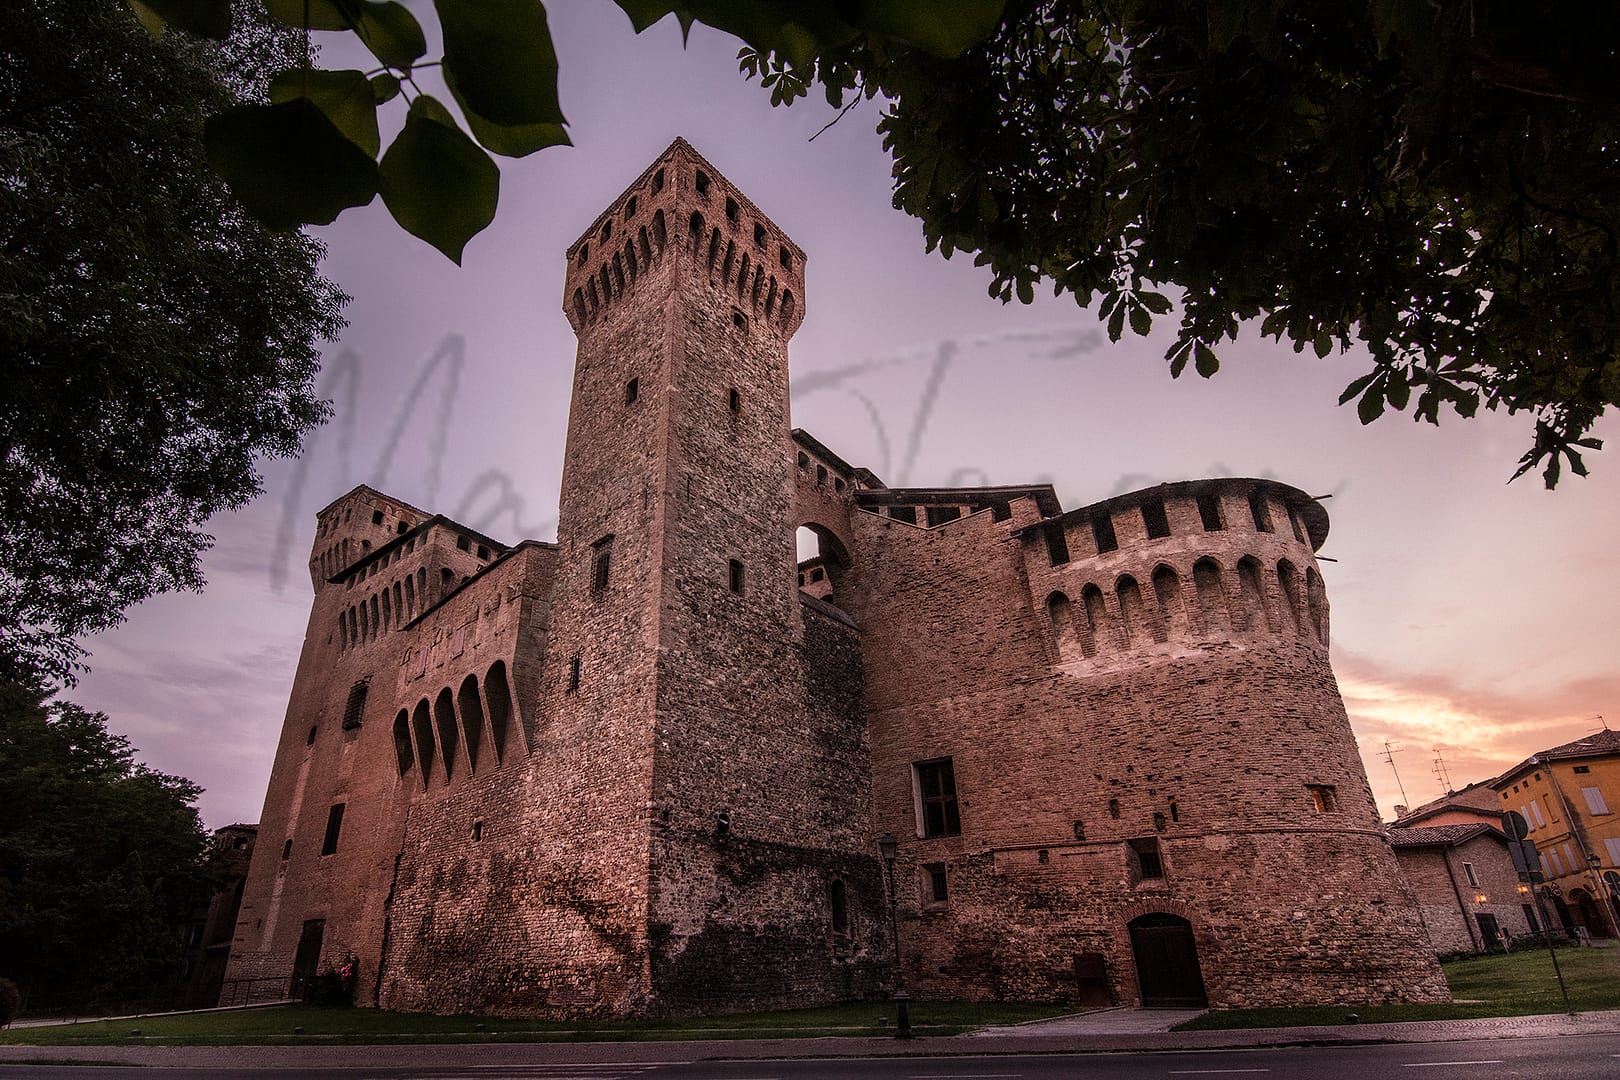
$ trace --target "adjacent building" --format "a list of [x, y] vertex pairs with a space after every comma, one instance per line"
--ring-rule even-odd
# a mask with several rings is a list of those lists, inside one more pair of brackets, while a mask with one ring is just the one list
[[354, 958], [362, 1002], [407, 1009], [563, 1016], [647, 1014], [810, 1004], [883, 992], [895, 972], [880, 836], [899, 838], [894, 868], [906, 984], [915, 996], [1231, 1006], [1446, 1000], [1447, 988], [1376, 811], [1328, 658], [1329, 608], [1316, 556], [1329, 531], [1325, 509], [1305, 492], [1268, 479], [1220, 478], [1163, 485], [1064, 510], [1050, 485], [894, 489], [790, 423], [787, 344], [805, 313], [805, 252], [685, 142], [677, 139], [568, 249], [563, 301], [578, 342], [556, 541], [508, 544], [364, 486], [319, 511], [310, 565], [314, 599], [233, 942], [230, 979], [306, 975]]
[[1620, 741], [1620, 733], [1606, 729], [1537, 753], [1501, 775], [1493, 783], [1502, 810], [1514, 810], [1522, 815], [1530, 829], [1528, 838], [1536, 844], [1548, 885], [1547, 893], [1558, 921], [1566, 929], [1582, 928], [1592, 937], [1610, 937], [1616, 934], [1616, 899], [1604, 874], [1620, 869]]

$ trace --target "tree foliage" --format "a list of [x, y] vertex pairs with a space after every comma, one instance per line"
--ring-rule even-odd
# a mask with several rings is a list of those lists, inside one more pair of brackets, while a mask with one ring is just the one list
[[0, 850], [0, 972], [34, 993], [65, 995], [134, 986], [152, 986], [177, 973], [182, 962], [181, 932], [219, 883], [219, 872], [193, 802], [201, 789], [184, 779], [153, 771], [136, 761], [127, 740], [106, 730], [107, 717], [66, 703], [45, 701], [45, 695], [20, 683], [0, 683]]
[[[379, 193], [397, 223], [459, 264], [467, 242], [493, 220], [499, 195], [499, 172], [491, 154], [516, 158], [569, 142], [557, 90], [558, 60], [541, 0], [433, 0], [445, 48], [442, 60], [426, 61], [426, 35], [414, 14], [394, 0], [266, 0], [269, 12], [280, 24], [310, 32], [353, 33], [379, 63], [373, 70], [322, 70], [307, 61], [282, 70], [272, 85], [272, 104], [243, 105], [209, 121], [208, 160], [252, 212], [274, 227], [329, 223], [346, 208], [370, 203]], [[685, 29], [700, 20], [805, 66], [829, 50], [869, 37], [914, 46], [932, 55], [955, 56], [995, 28], [1005, 0], [876, 0], [840, 5], [805, 4], [780, 0], [616, 0], [640, 31], [673, 13]], [[234, 16], [255, 0], [169, 0], [127, 0], [155, 33], [167, 25], [222, 40], [230, 34]], [[408, 107], [404, 128], [380, 159], [377, 109], [398, 98]], [[435, 67], [462, 120], [418, 83], [417, 76]]]
[[1565, 465], [1582, 475], [1593, 422], [1620, 399], [1620, 276], [1620, 99], [1613, 76], [1620, 58], [1620, 10], [1610, 5], [1520, 4], [1505, 0], [1374, 0], [1345, 6], [1265, 0], [1013, 0], [994, 35], [953, 60], [866, 38], [808, 61], [756, 46], [740, 53], [743, 71], [769, 84], [774, 100], [790, 102], [819, 82], [832, 104], [880, 95], [889, 101], [878, 126], [894, 159], [895, 205], [921, 220], [930, 250], [971, 252], [992, 272], [991, 295], [1029, 302], [1041, 284], [1098, 307], [1112, 337], [1148, 333], [1160, 316], [1174, 318], [1178, 334], [1166, 357], [1175, 376], [1189, 365], [1206, 378], [1219, 368], [1218, 349], [1252, 319], [1265, 334], [1323, 356], [1359, 341], [1371, 352], [1374, 368], [1345, 389], [1365, 423], [1392, 409], [1435, 424], [1446, 410], [1468, 418], [1481, 407], [1534, 414], [1534, 439], [1515, 476], [1539, 465], [1550, 488]]
[[304, 43], [255, 19], [239, 20], [239, 39], [226, 51], [178, 34], [153, 41], [119, 0], [23, 0], [0, 7], [0, 536], [0, 679], [27, 676], [69, 681], [82, 651], [73, 638], [117, 624], [128, 606], [161, 591], [200, 588], [204, 522], [212, 513], [242, 505], [261, 488], [254, 457], [290, 455], [327, 409], [313, 394], [319, 343], [340, 329], [343, 294], [316, 274], [320, 245], [297, 233], [275, 233], [250, 216], [206, 167], [202, 137], [205, 118], [241, 104], [280, 67], [302, 62]]

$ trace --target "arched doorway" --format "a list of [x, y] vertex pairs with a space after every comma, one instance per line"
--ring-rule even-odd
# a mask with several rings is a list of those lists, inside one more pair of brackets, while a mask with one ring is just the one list
[[1132, 920], [1128, 925], [1137, 973], [1141, 1004], [1145, 1008], [1180, 1008], [1203, 1007], [1208, 1003], [1198, 958], [1196, 943], [1190, 922], [1183, 918], [1165, 913], [1150, 913]]
[[802, 592], [836, 606], [840, 605], [843, 578], [851, 563], [847, 549], [832, 530], [816, 522], [807, 522], [797, 527], [795, 540], [798, 558], [798, 585]]

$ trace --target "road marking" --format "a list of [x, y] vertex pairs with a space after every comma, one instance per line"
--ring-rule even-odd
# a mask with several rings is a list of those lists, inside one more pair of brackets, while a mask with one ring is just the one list
[[1021, 1077], [1023, 1073], [970, 1074], [953, 1073], [951, 1074], [912, 1074], [910, 1080], [969, 1080], [969, 1078], [1010, 1078]]
[[1171, 1070], [1169, 1075], [1202, 1075], [1235, 1074], [1269, 1073], [1270, 1069], [1258, 1068], [1256, 1069], [1211, 1069], [1189, 1070]]
[[1403, 1063], [1403, 1067], [1431, 1067], [1454, 1066], [1466, 1066], [1504, 1063], [1504, 1059], [1493, 1059], [1489, 1060], [1475, 1060], [1411, 1063]]

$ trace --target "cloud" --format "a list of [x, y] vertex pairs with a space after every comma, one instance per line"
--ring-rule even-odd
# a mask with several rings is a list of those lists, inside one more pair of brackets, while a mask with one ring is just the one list
[[[1620, 675], [1586, 675], [1523, 694], [1471, 686], [1443, 673], [1397, 671], [1363, 656], [1351, 653], [1335, 655], [1335, 666], [1346, 708], [1359, 742], [1375, 795], [1387, 813], [1398, 803], [1418, 805], [1443, 795], [1448, 786], [1453, 790], [1494, 777], [1535, 752], [1579, 737], [1599, 728], [1602, 704], [1620, 695]], [[1394, 755], [1393, 765], [1384, 759], [1386, 739]]]

